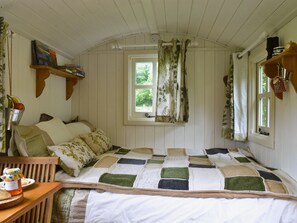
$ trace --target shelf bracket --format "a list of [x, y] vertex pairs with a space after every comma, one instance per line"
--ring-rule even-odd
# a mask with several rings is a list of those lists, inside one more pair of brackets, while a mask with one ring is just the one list
[[42, 93], [45, 87], [45, 81], [50, 75], [50, 71], [47, 69], [40, 69], [36, 70], [36, 97], [39, 97]]
[[66, 78], [66, 100], [68, 100], [71, 96], [73, 92], [73, 88], [75, 84], [76, 86], [76, 84], [78, 80], [79, 79], [70, 78]]

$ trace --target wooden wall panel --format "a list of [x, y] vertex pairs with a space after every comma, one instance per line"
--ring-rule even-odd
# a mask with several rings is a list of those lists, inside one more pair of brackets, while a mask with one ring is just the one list
[[174, 127], [172, 126], [165, 126], [164, 129], [165, 133], [164, 131], [164, 141], [165, 139], [164, 146], [166, 148], [170, 148], [174, 147], [175, 143], [174, 145]]
[[97, 86], [98, 80], [98, 55], [94, 54], [90, 54], [88, 58], [89, 59], [88, 68], [88, 73], [92, 73], [95, 75], [90, 75], [88, 79], [89, 83], [89, 95], [88, 93], [89, 99], [88, 109], [89, 115], [89, 122], [92, 123], [96, 123], [98, 122], [97, 109], [97, 103], [94, 103], [98, 101], [98, 90]]
[[154, 147], [160, 149], [164, 149], [165, 147], [165, 126], [155, 126], [155, 143]]
[[[223, 75], [226, 74], [228, 69], [229, 51], [213, 43], [198, 39], [200, 48], [190, 48], [187, 55], [187, 61], [188, 77], [187, 81], [189, 94], [190, 112], [190, 116], [189, 123], [184, 125], [144, 126], [126, 126], [123, 124], [124, 106], [124, 55], [123, 50], [112, 50], [109, 43], [98, 47], [87, 53], [80, 56], [79, 61], [86, 66], [87, 74], [87, 78], [81, 82], [79, 87], [80, 93], [76, 95], [80, 109], [74, 106], [73, 114], [77, 113], [81, 119], [88, 119], [97, 127], [103, 129], [110, 137], [113, 144], [131, 147], [154, 147], [160, 149], [164, 149], [170, 147], [179, 147], [197, 150], [216, 146], [221, 147], [225, 146], [225, 140], [221, 138], [220, 132], [223, 109], [225, 100], [224, 93]], [[126, 37], [117, 41], [123, 45], [145, 44], [150, 41], [147, 34]], [[172, 38], [172, 34], [167, 34], [162, 37], [167, 40]], [[235, 142], [231, 142], [231, 146], [235, 146]], [[86, 108], [93, 110], [85, 112]]]
[[191, 149], [195, 149], [195, 140], [191, 140], [195, 138], [195, 100], [195, 63], [195, 54], [194, 50], [189, 50], [187, 53], [187, 82], [186, 82], [188, 90], [189, 100], [189, 121], [187, 125], [185, 125], [185, 143], [184, 147]]
[[195, 72], [195, 95], [194, 106], [195, 120], [194, 118], [195, 134], [194, 140], [195, 142], [195, 149], [200, 150], [205, 148], [205, 134], [206, 134], [204, 130], [205, 126], [205, 72], [205, 52], [203, 51], [197, 51], [199, 50], [195, 51], [195, 64], [194, 68]]
[[[121, 52], [117, 52], [117, 58], [116, 56], [117, 64], [116, 69], [117, 67], [116, 74], [116, 83], [117, 95], [116, 102], [117, 106], [116, 119], [116, 125], [117, 138], [116, 143], [119, 145], [125, 145], [125, 128], [123, 125], [124, 121], [124, 115], [123, 117], [124, 111], [124, 94], [123, 96], [124, 88], [123, 65], [123, 53]], [[100, 105], [100, 103], [97, 104]]]
[[136, 126], [135, 129], [135, 147], [143, 147], [146, 145], [144, 144], [145, 138], [145, 131], [144, 126]]
[[107, 127], [106, 132], [109, 136], [113, 142], [116, 141], [116, 109], [117, 111], [116, 96], [117, 89], [116, 86], [116, 52], [112, 52], [107, 54], [107, 83], [108, 90], [107, 93], [107, 105], [106, 103], [107, 110], [107, 114], [106, 119], [107, 117]]
[[205, 91], [204, 98], [205, 102], [204, 104], [205, 112], [204, 117], [205, 121], [204, 132], [206, 133], [204, 139], [206, 148], [214, 147], [215, 138], [214, 131], [215, 124], [214, 115], [215, 107], [214, 103], [215, 95], [214, 96], [215, 91], [215, 87], [214, 68], [215, 70], [214, 52], [212, 51], [209, 51], [205, 52], [205, 71], [204, 75], [205, 79], [204, 84]]
[[151, 126], [145, 126], [144, 137], [144, 144], [146, 147], [150, 147], [154, 148], [155, 146], [155, 127]]
[[[92, 77], [90, 76], [97, 75], [94, 73], [93, 75], [86, 75], [86, 77], [79, 83], [80, 85], [80, 89], [79, 93], [80, 101], [79, 99], [80, 104], [79, 111], [79, 117], [88, 120], [90, 120], [89, 113], [89, 108], [91, 101], [89, 100], [90, 88], [90, 80], [92, 80]], [[89, 55], [87, 54], [85, 54], [80, 57], [80, 64], [83, 68], [86, 73], [87, 74], [89, 74]]]
[[222, 92], [225, 92], [225, 85], [221, 83], [223, 83], [223, 77], [228, 73], [224, 70], [226, 70], [227, 66], [225, 66], [226, 60], [225, 61], [226, 52], [222, 51], [217, 51], [219, 52], [215, 52], [215, 57], [214, 59], [215, 63], [215, 67], [214, 74], [215, 72], [214, 91], [214, 96], [215, 94], [214, 101], [214, 105], [216, 109], [215, 108], [214, 115], [215, 123], [219, 123], [215, 125], [214, 132], [215, 136], [214, 138], [215, 140], [214, 145], [215, 147], [219, 147], [220, 145], [224, 145], [224, 140], [221, 136], [221, 125], [218, 124], [222, 122], [222, 116], [224, 109], [225, 104], [225, 100], [221, 100], [220, 94], [221, 96]]
[[[98, 74], [97, 72], [98, 77], [97, 80], [98, 80], [97, 84], [98, 94], [98, 101], [94, 102], [97, 106], [98, 123], [97, 126], [101, 128], [104, 131], [108, 130], [107, 129], [107, 118], [106, 120], [107, 114], [107, 65], [107, 58], [105, 54], [103, 53], [99, 53], [98, 62]], [[91, 74], [86, 74], [89, 75]]]

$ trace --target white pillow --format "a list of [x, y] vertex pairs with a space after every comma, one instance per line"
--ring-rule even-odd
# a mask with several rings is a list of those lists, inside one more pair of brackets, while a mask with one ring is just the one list
[[74, 137], [63, 122], [58, 118], [53, 118], [53, 119], [36, 124], [37, 127], [46, 132], [47, 132], [50, 137], [54, 143], [56, 145], [65, 142], [71, 141]]
[[66, 124], [66, 126], [70, 133], [75, 137], [76, 137], [82, 134], [86, 134], [91, 132], [92, 130], [88, 125], [82, 122], [72, 122], [74, 123], [70, 123]]

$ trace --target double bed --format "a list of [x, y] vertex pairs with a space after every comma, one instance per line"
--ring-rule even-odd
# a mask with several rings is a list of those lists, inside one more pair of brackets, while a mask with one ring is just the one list
[[296, 182], [287, 175], [281, 171], [260, 165], [248, 150], [235, 148], [231, 149], [221, 148], [205, 149], [205, 155], [188, 154], [185, 149], [170, 149], [161, 154], [155, 154], [152, 148], [138, 148], [132, 149], [120, 148], [103, 154], [94, 165], [83, 168], [77, 177], [70, 176], [62, 170], [56, 174], [56, 180], [65, 182], [65, 187], [76, 188], [82, 188], [79, 190], [61, 191], [57, 197], [56, 204], [61, 203], [65, 206], [65, 200], [58, 198], [67, 197], [69, 203], [66, 208], [55, 207], [54, 215], [69, 222], [75, 222], [79, 219], [83, 222], [211, 222], [297, 222], [297, 199]]
[[[125, 148], [112, 146], [110, 141], [103, 131], [91, 127], [85, 123], [73, 123], [62, 126], [61, 121], [56, 119], [38, 125], [42, 135], [46, 134], [54, 142], [46, 147], [49, 156], [59, 156], [61, 169], [55, 174], [55, 180], [63, 182], [64, 188], [57, 193], [54, 199], [52, 222], [258, 222], [297, 222], [297, 182], [285, 173], [279, 170], [261, 165], [248, 149], [234, 148], [210, 148], [200, 151], [192, 151], [181, 148], [170, 148], [162, 150], [157, 150], [153, 148]], [[23, 152], [31, 153], [26, 146], [19, 144], [17, 146]], [[16, 142], [20, 142], [22, 135], [18, 132]], [[61, 134], [61, 129], [69, 131]], [[58, 123], [57, 128], [53, 124]]]

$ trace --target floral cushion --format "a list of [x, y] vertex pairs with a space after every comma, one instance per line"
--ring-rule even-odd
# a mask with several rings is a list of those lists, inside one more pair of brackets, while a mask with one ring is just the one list
[[96, 130], [90, 133], [81, 135], [80, 137], [84, 140], [97, 156], [108, 151], [111, 147], [111, 142], [109, 138], [105, 135], [104, 131], [100, 130], [101, 129], [96, 129]]
[[78, 176], [81, 169], [96, 159], [96, 155], [93, 152], [83, 140], [77, 137], [72, 140], [72, 141], [52, 146], [48, 146], [48, 149], [52, 157], [53, 156], [58, 156], [60, 159], [60, 165], [65, 172], [72, 176]]

